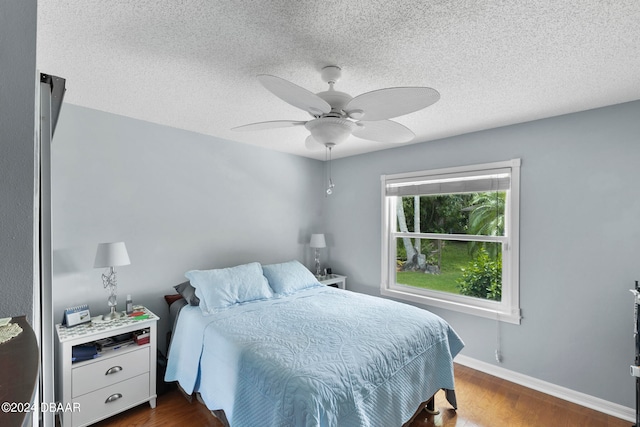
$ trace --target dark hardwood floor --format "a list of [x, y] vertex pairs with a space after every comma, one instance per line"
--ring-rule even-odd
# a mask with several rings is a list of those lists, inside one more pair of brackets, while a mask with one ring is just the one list
[[[446, 401], [443, 392], [439, 392], [436, 397], [436, 408], [440, 410], [440, 414], [434, 416], [422, 411], [414, 419], [410, 427], [579, 427], [630, 427], [632, 423], [573, 404], [457, 364], [455, 368], [457, 397], [459, 409], [455, 412]], [[206, 407], [195, 400], [190, 404], [176, 388], [158, 397], [156, 409], [151, 409], [147, 403], [94, 425], [98, 427], [123, 427], [128, 426], [167, 427], [176, 425], [222, 427], [221, 423], [210, 414]]]

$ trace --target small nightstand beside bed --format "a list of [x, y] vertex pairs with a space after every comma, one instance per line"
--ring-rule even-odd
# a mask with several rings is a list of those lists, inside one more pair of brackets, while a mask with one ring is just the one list
[[177, 381], [187, 394], [197, 392], [210, 410], [224, 413], [231, 427], [276, 426], [313, 427], [330, 426], [402, 426], [440, 389], [445, 389], [450, 402], [456, 408], [453, 373], [453, 358], [464, 345], [453, 329], [443, 320], [426, 310], [384, 299], [355, 293], [321, 285], [301, 263], [292, 262], [262, 266], [256, 263], [230, 268], [186, 273], [193, 287], [183, 284], [180, 288], [186, 299], [171, 304], [171, 314], [176, 316], [165, 381]]

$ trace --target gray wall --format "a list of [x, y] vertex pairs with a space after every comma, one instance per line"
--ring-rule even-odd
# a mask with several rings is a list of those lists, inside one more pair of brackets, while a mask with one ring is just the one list
[[381, 260], [380, 175], [521, 158], [520, 284], [522, 325], [507, 324], [441, 309], [430, 309], [450, 322], [467, 344], [462, 354], [493, 364], [497, 337], [500, 333], [504, 368], [629, 407], [635, 407], [633, 378], [627, 373], [634, 357], [633, 334], [633, 299], [629, 290], [640, 277], [640, 101], [615, 106], [337, 160], [332, 167], [337, 190], [326, 202], [325, 214], [331, 263], [335, 272], [348, 275], [348, 288], [379, 296]]
[[0, 317], [26, 315], [31, 321], [33, 306], [32, 300], [33, 288], [33, 228], [34, 148], [36, 32], [36, 0], [3, 0], [0, 6], [0, 144], [2, 151], [0, 158], [0, 286], [2, 296], [0, 300]]
[[348, 275], [348, 288], [378, 296], [380, 279], [380, 174], [392, 173], [521, 158], [521, 325], [506, 324], [440, 309], [431, 309], [449, 321], [467, 343], [462, 354], [492, 364], [499, 331], [504, 368], [632, 408], [634, 381], [627, 372], [633, 360], [632, 297], [628, 290], [639, 277], [640, 229], [639, 167], [640, 101], [580, 113], [333, 161], [333, 176], [337, 186], [333, 197], [323, 197], [323, 163], [66, 104], [60, 117], [52, 152], [53, 178], [54, 314], [71, 304], [89, 303], [94, 314], [106, 312], [106, 294], [101, 287], [100, 270], [91, 268], [98, 241], [125, 240], [133, 264], [119, 268], [120, 302], [128, 292], [164, 317], [161, 330], [166, 330], [166, 311], [162, 298], [188, 269], [222, 267], [255, 260], [267, 263], [297, 258], [312, 266], [307, 240], [312, 232], [325, 231], [329, 247], [322, 253], [335, 272]]
[[[118, 268], [119, 308], [124, 309], [125, 294], [132, 294], [134, 303], [143, 303], [163, 318], [159, 328], [166, 330], [167, 310], [162, 295], [174, 293], [173, 286], [185, 280], [184, 274], [187, 270], [226, 267], [253, 261], [265, 263], [288, 261], [295, 258], [311, 266], [312, 254], [308, 247], [309, 236], [321, 226], [321, 211], [323, 198], [321, 162], [259, 148], [71, 105], [65, 104], [60, 117], [52, 150], [52, 214], [54, 315], [59, 323], [63, 307], [89, 303], [92, 315], [107, 313], [107, 293], [103, 290], [101, 276], [103, 269], [92, 269], [98, 242], [125, 241], [132, 264]], [[160, 348], [164, 348], [161, 332]]]

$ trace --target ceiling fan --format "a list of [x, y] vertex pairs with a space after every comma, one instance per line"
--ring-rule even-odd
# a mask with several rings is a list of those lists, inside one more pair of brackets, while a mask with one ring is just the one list
[[343, 142], [351, 135], [359, 138], [381, 142], [405, 143], [410, 141], [416, 136], [410, 129], [399, 123], [388, 119], [411, 113], [430, 106], [439, 100], [440, 95], [437, 90], [427, 87], [398, 87], [375, 90], [353, 97], [346, 93], [334, 90], [334, 85], [341, 76], [341, 68], [337, 66], [326, 66], [321, 71], [321, 78], [330, 85], [328, 90], [315, 94], [297, 85], [279, 77], [263, 74], [257, 76], [260, 83], [267, 89], [286, 102], [309, 113], [313, 118], [307, 121], [278, 120], [254, 123], [232, 128], [236, 131], [250, 131], [299, 126], [304, 126], [310, 133], [305, 142], [306, 147], [312, 150], [330, 148]]

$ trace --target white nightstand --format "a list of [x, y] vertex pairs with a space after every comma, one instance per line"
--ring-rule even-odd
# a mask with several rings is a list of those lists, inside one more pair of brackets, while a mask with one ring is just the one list
[[340, 289], [346, 289], [346, 276], [334, 274], [318, 277], [318, 281], [322, 284], [339, 288]]
[[[58, 406], [65, 409], [59, 413], [62, 427], [86, 426], [148, 401], [153, 409], [156, 405], [156, 354], [157, 342], [156, 337], [158, 317], [145, 307], [136, 306], [133, 311], [143, 311], [147, 318], [137, 319], [127, 316], [108, 322], [94, 323], [90, 322], [69, 328], [56, 324], [57, 338], [57, 396]], [[149, 330], [149, 343], [140, 345], [135, 343], [116, 345], [102, 351], [98, 358], [72, 363], [72, 347], [116, 337], [122, 337], [133, 332]]]

